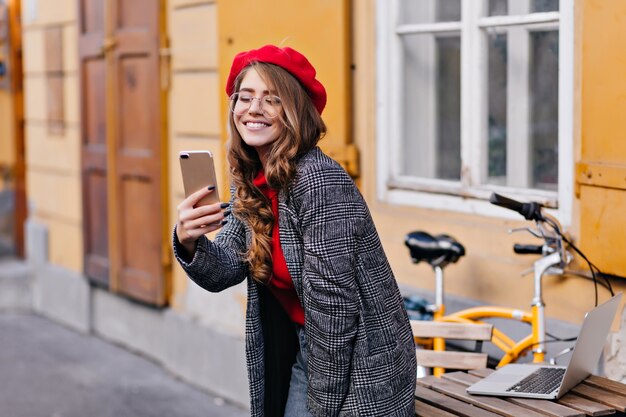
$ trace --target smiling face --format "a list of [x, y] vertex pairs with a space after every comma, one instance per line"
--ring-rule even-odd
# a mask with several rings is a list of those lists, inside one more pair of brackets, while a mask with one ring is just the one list
[[[260, 100], [253, 100], [249, 110], [240, 115], [233, 114], [233, 118], [238, 132], [243, 140], [247, 145], [255, 148], [263, 164], [266, 159], [267, 155], [272, 143], [276, 141], [282, 132], [283, 126], [279, 116], [272, 119], [266, 117], [263, 113]], [[275, 94], [275, 92], [270, 92], [267, 85], [254, 68], [249, 68], [242, 80], [239, 88], [239, 92], [245, 92], [257, 98], [270, 94]]]

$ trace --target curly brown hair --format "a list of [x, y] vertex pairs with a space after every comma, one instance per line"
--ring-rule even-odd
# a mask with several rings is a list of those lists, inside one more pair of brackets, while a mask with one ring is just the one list
[[[326, 126], [307, 93], [296, 78], [280, 67], [269, 63], [253, 62], [239, 73], [235, 82], [235, 91], [239, 90], [243, 78], [249, 69], [254, 69], [268, 86], [282, 101], [282, 111], [276, 120], [283, 125], [278, 139], [271, 143], [264, 172], [269, 187], [278, 190], [287, 190], [296, 175], [296, 165], [299, 158], [317, 145], [326, 132]], [[261, 161], [256, 150], [244, 142], [235, 125], [233, 114], [229, 113], [229, 128], [228, 159], [231, 177], [235, 190], [234, 215], [249, 226], [251, 231], [251, 242], [244, 255], [251, 275], [257, 282], [268, 284], [272, 275], [271, 232], [275, 221], [271, 208], [271, 204], [259, 188], [253, 184], [253, 180], [263, 168]]]

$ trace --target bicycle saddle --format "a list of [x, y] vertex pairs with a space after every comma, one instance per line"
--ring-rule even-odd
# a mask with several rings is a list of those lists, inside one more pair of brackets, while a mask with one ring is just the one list
[[454, 263], [461, 257], [465, 255], [465, 250], [463, 245], [450, 236], [445, 234], [441, 234], [433, 236], [426, 232], [422, 231], [415, 231], [407, 234], [405, 238], [405, 245], [409, 248], [411, 258], [414, 263], [418, 263], [424, 260], [434, 267], [444, 267], [450, 263]]

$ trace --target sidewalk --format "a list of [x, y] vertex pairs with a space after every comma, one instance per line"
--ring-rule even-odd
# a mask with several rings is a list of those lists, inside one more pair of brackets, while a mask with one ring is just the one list
[[212, 396], [178, 380], [152, 362], [93, 336], [79, 334], [44, 318], [33, 314], [0, 312], [0, 417], [129, 417], [243, 417], [249, 415], [248, 411], [226, 403], [220, 398]]

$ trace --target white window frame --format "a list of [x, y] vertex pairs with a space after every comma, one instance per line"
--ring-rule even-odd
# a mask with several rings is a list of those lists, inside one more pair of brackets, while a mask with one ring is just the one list
[[[387, 203], [519, 219], [518, 214], [490, 205], [487, 200], [493, 191], [524, 201], [539, 201], [557, 209], [553, 212], [565, 226], [572, 224], [574, 165], [574, 0], [560, 0], [559, 12], [534, 13], [530, 15], [482, 17], [478, 0], [461, 0], [463, 22], [446, 22], [396, 26], [400, 0], [377, 0], [377, 198]], [[485, 26], [511, 26], [530, 23], [550, 25], [558, 21], [559, 35], [559, 65], [558, 176], [558, 192], [482, 184], [472, 184], [468, 178], [483, 179], [481, 169], [486, 169], [484, 158], [486, 108], [486, 71], [482, 68], [486, 51], [481, 28]], [[401, 44], [400, 33], [447, 32], [453, 30], [461, 30], [461, 154], [463, 175], [460, 182], [432, 179], [404, 177], [398, 174], [401, 137], [400, 132]]]

